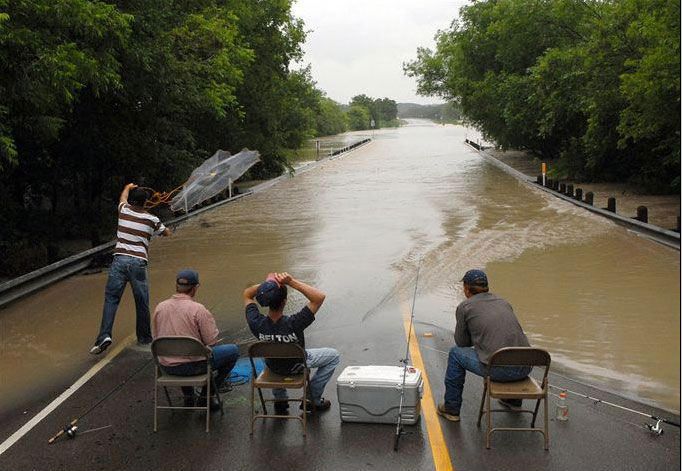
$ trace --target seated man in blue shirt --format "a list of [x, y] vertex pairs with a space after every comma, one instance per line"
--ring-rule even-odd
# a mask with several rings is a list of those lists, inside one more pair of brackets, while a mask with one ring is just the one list
[[[325, 294], [319, 290], [295, 279], [287, 273], [270, 273], [265, 282], [248, 288], [243, 292], [247, 322], [252, 332], [260, 341], [283, 342], [295, 342], [305, 350], [304, 330], [315, 320], [315, 315], [324, 302]], [[340, 354], [333, 348], [315, 348], [306, 350], [307, 367], [318, 369], [310, 380], [306, 412], [311, 412], [310, 400], [314, 401], [318, 411], [329, 410], [331, 403], [322, 397], [322, 393], [339, 362]], [[287, 299], [287, 286], [301, 292], [310, 302], [298, 312], [290, 316], [282, 315]], [[291, 359], [267, 360], [267, 365], [273, 372], [283, 375], [297, 374], [303, 366]], [[283, 416], [289, 407], [286, 389], [273, 389], [275, 400], [275, 412]], [[262, 306], [270, 308], [267, 316], [261, 314], [255, 300]]]

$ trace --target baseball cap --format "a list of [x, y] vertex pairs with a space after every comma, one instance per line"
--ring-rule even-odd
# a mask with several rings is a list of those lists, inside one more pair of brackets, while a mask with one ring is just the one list
[[466, 285], [473, 286], [480, 286], [484, 287], [488, 286], [488, 280], [486, 274], [482, 270], [476, 269], [468, 270], [460, 281], [464, 282]]
[[279, 306], [286, 295], [286, 290], [282, 289], [278, 283], [271, 279], [269, 279], [259, 285], [255, 298], [261, 306], [275, 307]]
[[176, 279], [177, 285], [190, 286], [194, 286], [199, 285], [199, 276], [197, 272], [193, 270], [189, 269], [184, 269], [177, 273]]

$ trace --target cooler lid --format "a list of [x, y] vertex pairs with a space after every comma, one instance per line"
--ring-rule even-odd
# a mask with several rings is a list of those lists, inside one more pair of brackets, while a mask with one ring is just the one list
[[[346, 367], [337, 379], [337, 384], [348, 384], [352, 383], [357, 386], [367, 385], [382, 386], [398, 386], [402, 385], [403, 377], [403, 366], [395, 366], [368, 365], [370, 366], [350, 366]], [[409, 387], [418, 387], [421, 382], [421, 370], [408, 365], [405, 375], [405, 385]]]

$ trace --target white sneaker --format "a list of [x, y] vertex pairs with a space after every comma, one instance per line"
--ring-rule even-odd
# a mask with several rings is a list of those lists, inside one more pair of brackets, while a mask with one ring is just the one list
[[91, 349], [89, 354], [97, 355], [101, 353], [107, 349], [109, 345], [111, 345], [112, 341], [111, 337], [105, 337], [99, 344], [95, 344]]

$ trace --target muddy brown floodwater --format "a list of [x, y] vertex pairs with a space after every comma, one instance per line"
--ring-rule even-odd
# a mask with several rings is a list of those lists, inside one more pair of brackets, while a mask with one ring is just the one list
[[[454, 308], [464, 298], [456, 281], [472, 266], [488, 270], [492, 289], [510, 300], [532, 342], [552, 352], [554, 370], [670, 410], [679, 411], [680, 331], [679, 252], [646, 240], [606, 220], [524, 185], [485, 161], [464, 144], [465, 128], [412, 121], [409, 126], [376, 132], [373, 143], [341, 158], [327, 162], [269, 189], [206, 213], [178, 228], [173, 238], [153, 240], [149, 270], [152, 306], [172, 294], [176, 270], [189, 266], [199, 271], [202, 282], [198, 297], [216, 316], [221, 328], [240, 338], [250, 338], [244, 324], [240, 295], [245, 286], [260, 281], [268, 271], [284, 270], [327, 291], [323, 321], [315, 328], [332, 329], [355, 324], [359, 328], [383, 305], [398, 296], [411, 296], [416, 263], [422, 260], [415, 321], [429, 323], [446, 332], [454, 327]], [[0, 375], [2, 387], [0, 416], [19, 414], [39, 398], [54, 397], [98, 360], [87, 354], [99, 326], [106, 273], [71, 277], [0, 311]], [[127, 290], [114, 327], [114, 342], [121, 342], [134, 331], [134, 311], [131, 294]]]

